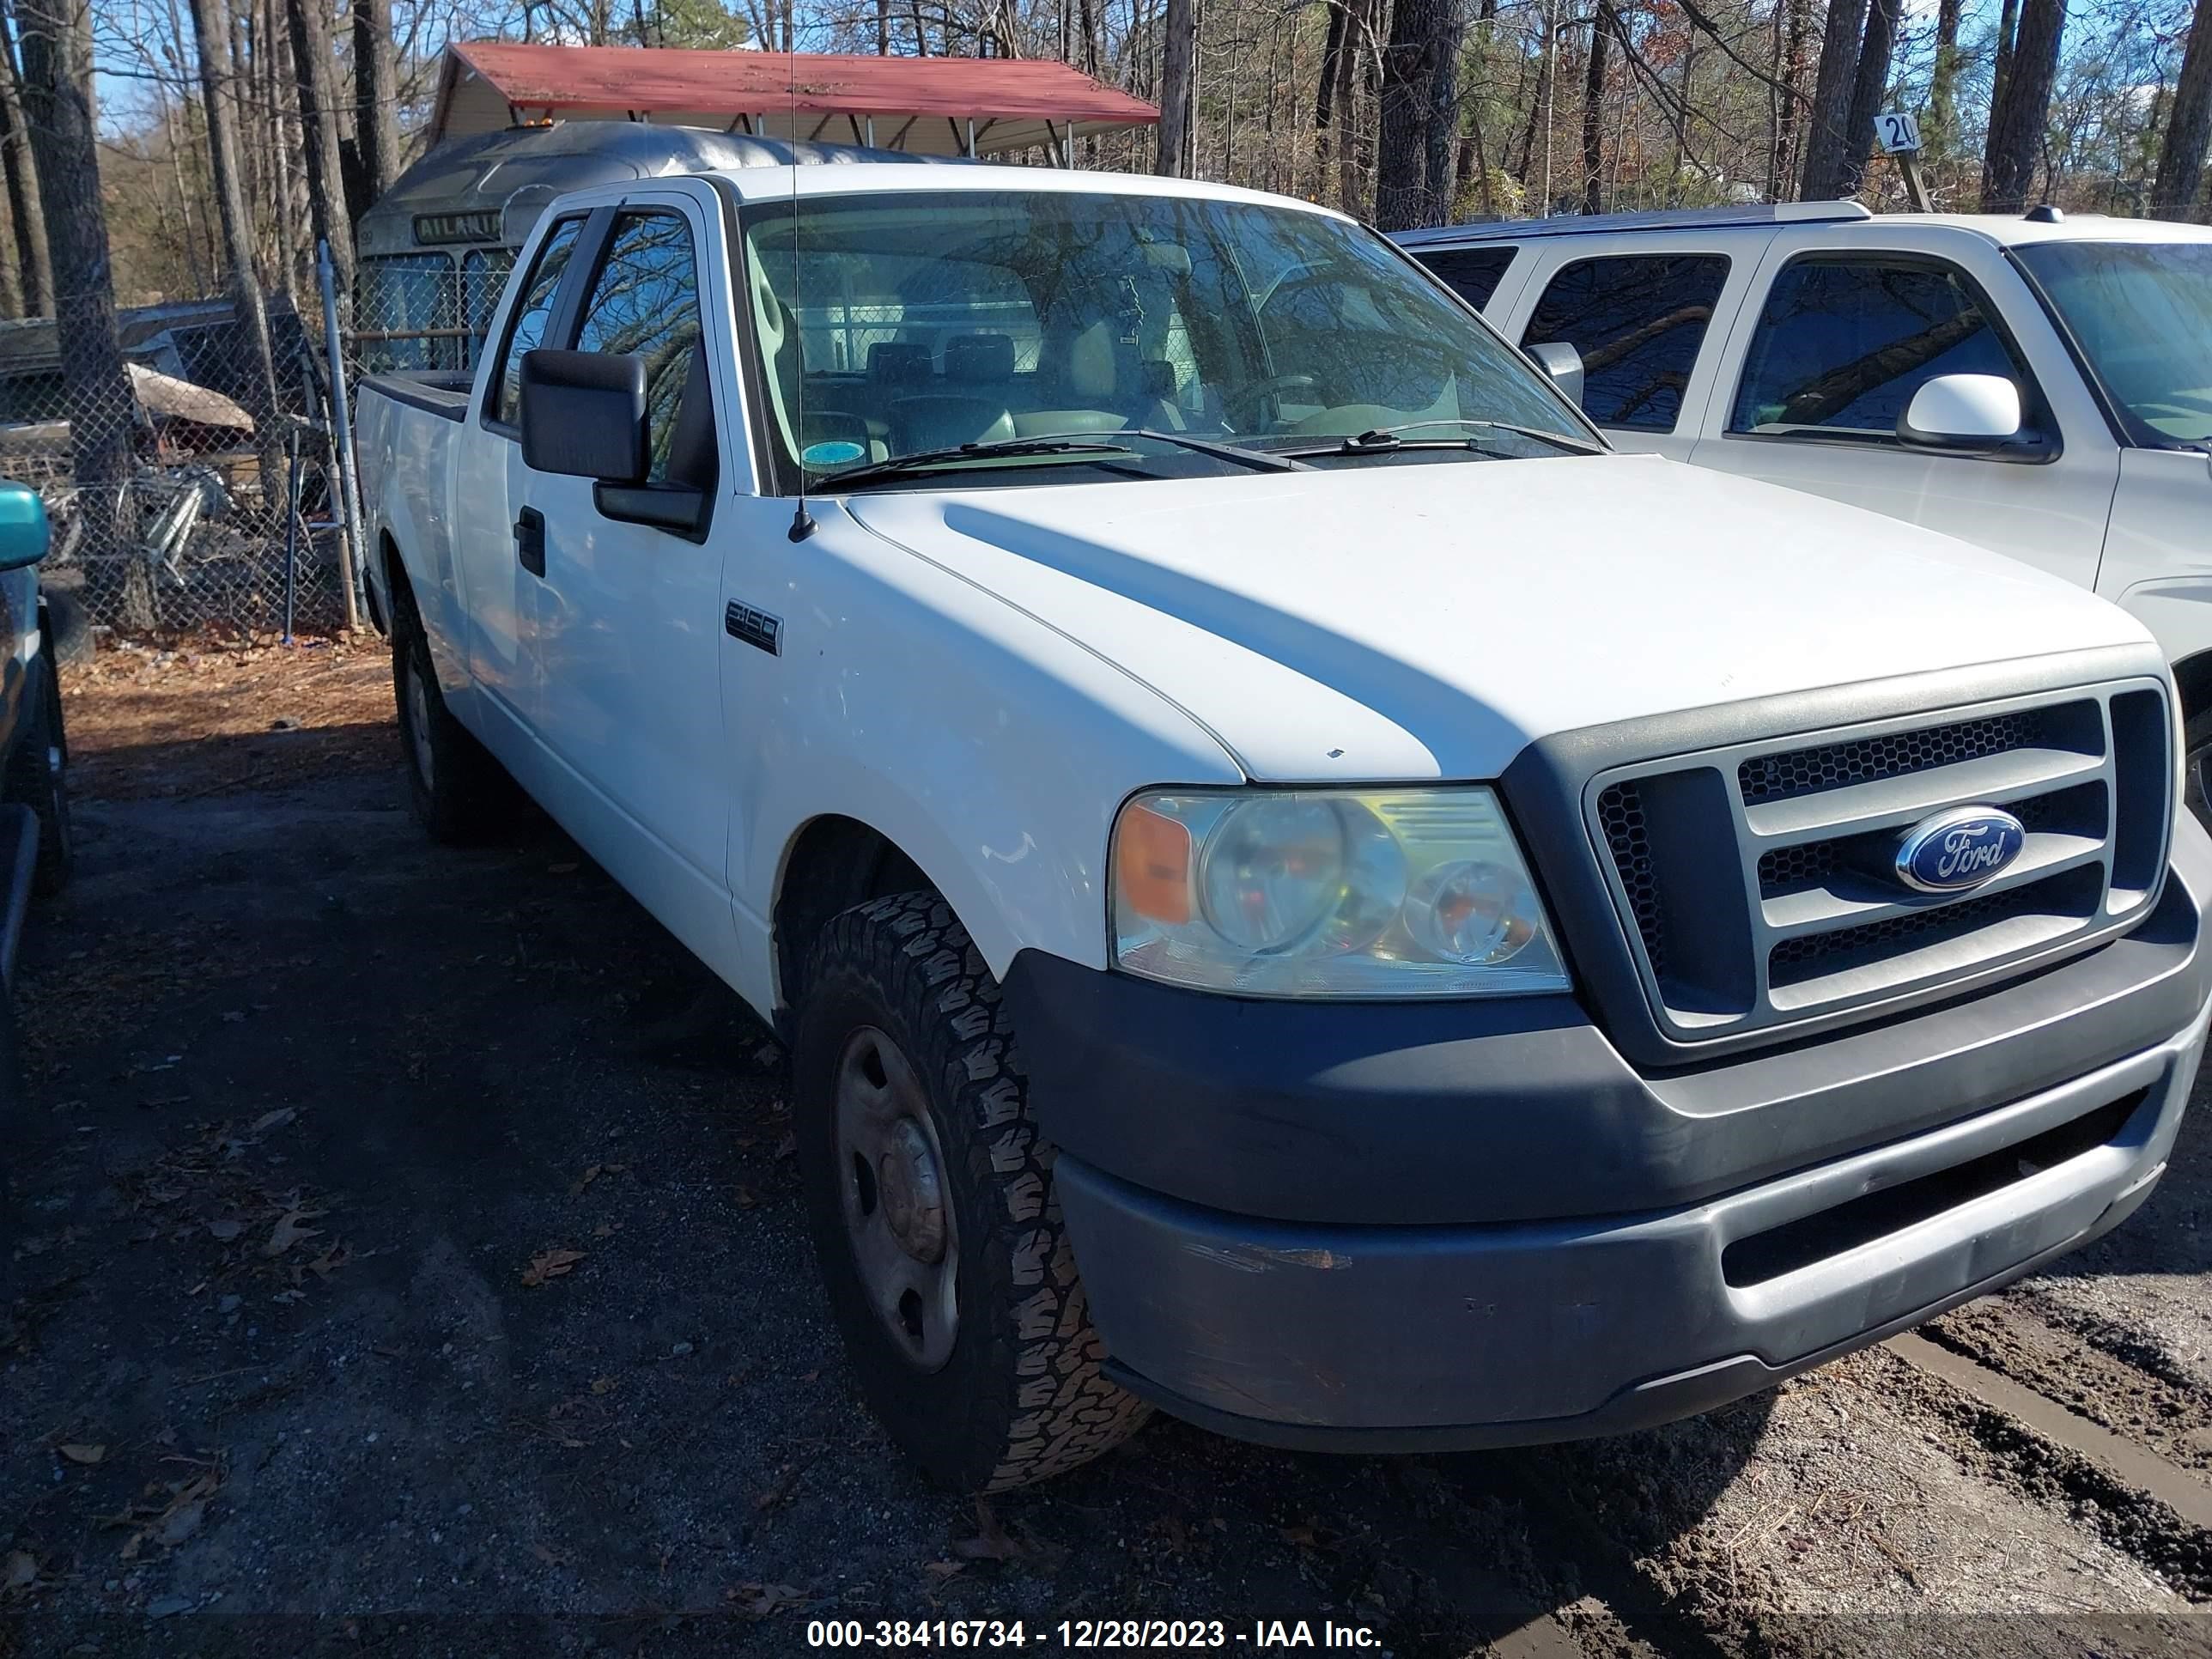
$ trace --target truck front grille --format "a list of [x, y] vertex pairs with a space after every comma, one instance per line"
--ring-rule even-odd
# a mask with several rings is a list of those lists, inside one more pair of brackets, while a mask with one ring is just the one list
[[[2161, 681], [2136, 679], [1832, 732], [1800, 733], [1613, 769], [1590, 781], [1585, 806], [1645, 991], [1662, 1029], [1680, 1041], [1732, 1036], [2011, 974], [2124, 926], [2144, 913], [2163, 873], [2172, 803], [2172, 722]], [[1893, 870], [1897, 846], [1914, 824], [1948, 808], [2000, 806], [2021, 820], [2027, 836], [2018, 857], [1985, 884], [1960, 893], [1925, 895], [1905, 884]]]

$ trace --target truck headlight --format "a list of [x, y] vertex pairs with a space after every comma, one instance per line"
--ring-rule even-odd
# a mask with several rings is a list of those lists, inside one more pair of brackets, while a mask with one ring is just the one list
[[1484, 787], [1391, 790], [1159, 791], [1136, 795], [1122, 807], [1113, 834], [1112, 884], [1115, 963], [1127, 971], [1164, 981], [1250, 996], [1387, 999], [1562, 992], [1569, 985], [1540, 903], [1493, 792]]

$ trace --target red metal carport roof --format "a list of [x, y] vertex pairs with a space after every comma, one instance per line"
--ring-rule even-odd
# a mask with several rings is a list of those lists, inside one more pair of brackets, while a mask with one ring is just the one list
[[878, 144], [894, 145], [904, 127], [907, 148], [939, 153], [961, 146], [968, 121], [976, 124], [978, 151], [1009, 149], [1067, 136], [1158, 124], [1158, 108], [1055, 62], [1012, 58], [919, 58], [572, 46], [482, 41], [452, 46], [441, 73], [431, 142], [526, 119], [556, 116], [631, 119], [760, 130], [823, 141], [860, 141], [872, 119]]

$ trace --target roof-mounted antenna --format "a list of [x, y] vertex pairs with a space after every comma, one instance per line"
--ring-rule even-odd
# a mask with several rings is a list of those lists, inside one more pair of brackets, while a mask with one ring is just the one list
[[817, 526], [808, 508], [807, 493], [805, 402], [805, 371], [803, 345], [803, 326], [799, 321], [801, 258], [799, 158], [797, 154], [798, 112], [794, 8], [786, 12], [786, 51], [790, 96], [789, 118], [791, 123], [788, 156], [791, 190], [793, 273], [791, 314], [794, 338], [787, 343], [798, 352], [796, 409], [799, 471], [799, 494], [793, 516], [787, 532], [788, 539], [794, 544], [808, 539]]

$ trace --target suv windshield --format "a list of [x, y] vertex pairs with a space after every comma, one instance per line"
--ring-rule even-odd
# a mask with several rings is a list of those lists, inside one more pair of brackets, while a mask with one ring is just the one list
[[[988, 473], [988, 483], [1049, 480], [1086, 467], [1093, 477], [1225, 476], [1248, 470], [1218, 448], [1298, 448], [1409, 422], [1496, 422], [1588, 443], [1590, 433], [1517, 354], [1370, 231], [1322, 214], [1255, 204], [1127, 194], [1040, 191], [860, 195], [749, 206], [744, 223], [752, 307], [786, 478], [798, 459], [811, 485], [835, 489], [836, 474], [925, 455], [932, 471]], [[1373, 454], [1422, 461], [1570, 452], [1508, 433], [1480, 445], [1457, 442], [1374, 447]], [[1011, 444], [1006, 441], [1129, 433], [1114, 446]], [[1139, 431], [1210, 441], [1195, 446], [1141, 438]], [[943, 455], [969, 445], [990, 447], [973, 456]]]
[[2212, 442], [2212, 243], [2081, 242], [2038, 244], [2016, 249], [2016, 257], [2035, 278], [2077, 340], [2108, 398], [2124, 416], [2135, 442], [2157, 447]]

